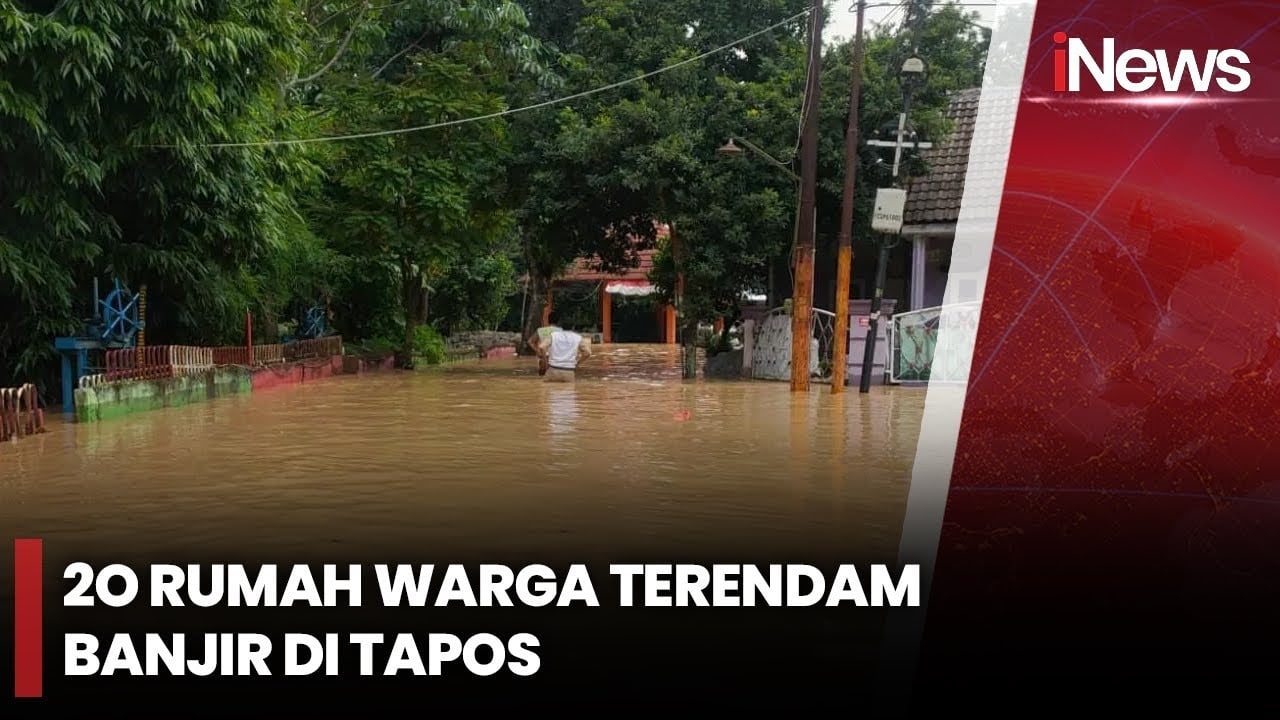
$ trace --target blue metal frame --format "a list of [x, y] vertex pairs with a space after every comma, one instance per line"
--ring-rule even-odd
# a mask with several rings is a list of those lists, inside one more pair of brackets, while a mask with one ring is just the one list
[[307, 311], [298, 333], [300, 337], [309, 338], [317, 338], [323, 336], [325, 332], [325, 308], [320, 305], [315, 305]]
[[103, 344], [94, 338], [60, 337], [55, 340], [55, 347], [59, 352], [61, 363], [62, 405], [64, 413], [74, 412], [74, 392], [76, 385], [82, 377], [92, 374], [89, 359], [89, 351], [101, 349]]
[[94, 368], [90, 363], [89, 352], [107, 349], [134, 347], [137, 334], [142, 327], [138, 305], [139, 295], [131, 293], [116, 279], [112, 291], [103, 299], [97, 298], [97, 283], [95, 279], [94, 319], [88, 323], [80, 335], [56, 338], [54, 345], [60, 356], [61, 366], [62, 408], [65, 413], [74, 413], [74, 391], [81, 378], [93, 374]]
[[100, 337], [103, 342], [115, 345], [128, 346], [133, 345], [141, 324], [138, 312], [139, 295], [131, 293], [116, 280], [114, 289], [100, 302], [101, 314], [104, 326]]

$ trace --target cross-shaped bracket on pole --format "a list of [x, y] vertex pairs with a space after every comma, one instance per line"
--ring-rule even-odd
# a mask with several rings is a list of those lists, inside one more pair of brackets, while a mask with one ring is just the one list
[[933, 143], [929, 142], [905, 140], [903, 137], [905, 128], [905, 114], [900, 117], [897, 140], [867, 140], [867, 146], [894, 148], [894, 160], [892, 174], [894, 178], [898, 178], [903, 149], [928, 149], [933, 147]]

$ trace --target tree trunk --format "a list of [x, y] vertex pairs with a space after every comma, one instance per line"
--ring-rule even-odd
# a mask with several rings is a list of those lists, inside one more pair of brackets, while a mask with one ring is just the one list
[[397, 357], [397, 366], [411, 370], [414, 366], [414, 348], [417, 328], [422, 324], [425, 305], [424, 292], [421, 273], [415, 270], [408, 258], [401, 258], [402, 302], [405, 332], [403, 342]]
[[530, 270], [529, 277], [531, 298], [523, 330], [523, 342], [519, 345], [518, 352], [523, 355], [532, 355], [533, 351], [529, 345], [529, 340], [533, 338], [538, 328], [542, 326], [542, 321], [549, 295], [550, 279], [538, 271]]
[[730, 333], [731, 328], [739, 321], [742, 316], [742, 312], [740, 307], [735, 307], [732, 313], [724, 317], [724, 322], [723, 329], [718, 339], [718, 352], [729, 352], [732, 348]]
[[[686, 296], [687, 288], [684, 273], [685, 250], [682, 244], [674, 222], [668, 224], [669, 239], [671, 244], [671, 253], [675, 264], [676, 274], [674, 298], [677, 310], [680, 329], [682, 379], [697, 379], [696, 348], [698, 322], [689, 316]], [[663, 206], [667, 204], [664, 199]]]
[[682, 379], [697, 379], [697, 346], [698, 322], [693, 320], [687, 320], [681, 329], [682, 341], [681, 355], [682, 365]]

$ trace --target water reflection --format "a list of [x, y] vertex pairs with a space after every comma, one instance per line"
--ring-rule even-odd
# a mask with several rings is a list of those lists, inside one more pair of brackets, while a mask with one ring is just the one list
[[[575, 432], [576, 422], [579, 401], [575, 389], [572, 385], [546, 384], [546, 398], [550, 419], [550, 427], [552, 436], [565, 440]], [[557, 442], [555, 447], [563, 447], [563, 443]]]
[[796, 397], [784, 383], [681, 382], [678, 349], [665, 346], [601, 347], [573, 386], [543, 383], [531, 359], [517, 358], [418, 372], [333, 380], [91, 425], [57, 424], [49, 434], [0, 448], [0, 522], [14, 534], [135, 547], [216, 551], [253, 542], [283, 551], [332, 553], [367, 548], [466, 548], [491, 552], [625, 546], [660, 552], [688, 550], [733, 537], [740, 552], [811, 547], [815, 541], [890, 556], [896, 547], [925, 393], [887, 388], [832, 397], [824, 387]]

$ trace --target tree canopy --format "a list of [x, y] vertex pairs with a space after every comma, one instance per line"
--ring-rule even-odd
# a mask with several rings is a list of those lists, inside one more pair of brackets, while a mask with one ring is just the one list
[[[526, 324], [534, 323], [550, 282], [578, 257], [593, 256], [612, 269], [629, 266], [643, 247], [661, 250], [653, 279], [669, 298], [682, 274], [681, 312], [686, 326], [737, 313], [743, 292], [767, 289], [771, 267], [786, 260], [794, 238], [798, 187], [788, 172], [753, 154], [726, 160], [715, 151], [730, 138], [744, 139], [795, 171], [807, 66], [807, 0], [152, 0], [0, 1], [0, 304], [0, 385], [29, 380], [55, 388], [54, 337], [77, 332], [91, 311], [93, 280], [148, 287], [147, 342], [241, 343], [245, 311], [260, 319], [254, 337], [273, 340], [278, 328], [313, 305], [327, 306], [344, 336], [397, 348], [405, 365], [434, 335], [515, 322], [510, 307], [523, 304]], [[931, 71], [912, 116], [919, 127], [943, 136], [947, 92], [979, 85], [988, 37], [958, 7], [931, 10], [918, 43]], [[850, 54], [848, 42], [826, 49], [822, 71], [819, 233], [833, 236], [838, 217]], [[902, 100], [895, 71], [904, 47], [895, 29], [868, 39], [860, 117], [864, 132], [892, 120]], [[860, 150], [857, 237], [863, 238], [872, 190], [871, 154]]]

